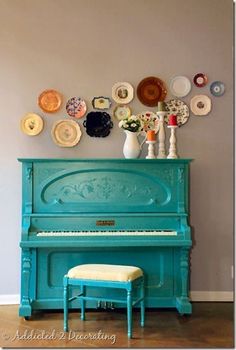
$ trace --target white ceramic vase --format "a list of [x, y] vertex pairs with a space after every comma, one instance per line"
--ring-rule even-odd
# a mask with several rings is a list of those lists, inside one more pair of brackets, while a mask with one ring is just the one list
[[128, 159], [137, 158], [139, 157], [141, 150], [141, 146], [143, 146], [139, 144], [139, 142], [138, 138], [139, 132], [133, 132], [126, 130], [124, 130], [124, 131], [126, 135], [125, 144], [124, 142], [123, 151], [124, 157]]

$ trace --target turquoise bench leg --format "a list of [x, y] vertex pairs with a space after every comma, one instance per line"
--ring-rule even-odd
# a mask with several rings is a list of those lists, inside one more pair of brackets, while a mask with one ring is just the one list
[[64, 288], [64, 331], [67, 332], [68, 332], [68, 278], [66, 277], [65, 276], [63, 280]]
[[142, 280], [141, 283], [140, 290], [141, 298], [143, 298], [140, 303], [141, 313], [141, 327], [144, 327], [145, 321], [145, 308], [144, 293], [144, 280]]
[[[82, 297], [81, 300], [81, 320], [83, 320], [84, 322], [85, 318], [85, 301]], [[86, 287], [83, 285], [82, 284], [81, 289], [82, 296], [85, 296], [86, 294]]]
[[127, 290], [127, 316], [128, 332], [128, 338], [132, 338], [132, 295], [131, 290]]

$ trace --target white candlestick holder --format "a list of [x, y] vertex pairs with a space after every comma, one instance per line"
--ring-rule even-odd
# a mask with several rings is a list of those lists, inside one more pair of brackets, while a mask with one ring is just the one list
[[165, 116], [167, 112], [163, 111], [159, 111], [155, 113], [158, 115], [159, 121], [159, 142], [158, 153], [157, 158], [161, 159], [166, 158], [165, 143], [165, 138], [164, 121], [164, 116]]
[[156, 141], [146, 141], [146, 142], [148, 145], [148, 156], [147, 154], [146, 159], [156, 159], [155, 151], [155, 147]]
[[179, 158], [177, 154], [176, 141], [175, 131], [178, 126], [172, 125], [168, 125], [168, 129], [169, 127], [171, 130], [170, 140], [169, 153], [167, 157], [169, 159], [174, 159]]

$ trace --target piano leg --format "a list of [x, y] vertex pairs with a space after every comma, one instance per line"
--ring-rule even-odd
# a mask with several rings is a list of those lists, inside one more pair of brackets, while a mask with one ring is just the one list
[[22, 271], [21, 292], [21, 302], [19, 310], [19, 316], [23, 316], [26, 318], [31, 315], [32, 311], [30, 300], [30, 280], [32, 268], [32, 254], [31, 249], [26, 248], [22, 250]]
[[181, 289], [182, 289], [181, 293], [181, 297], [176, 298], [176, 307], [178, 310], [180, 314], [191, 314], [192, 312], [192, 306], [189, 300], [188, 293], [188, 288], [189, 280], [188, 282], [189, 276], [189, 252], [190, 248], [188, 247], [182, 247], [181, 249], [180, 262], [181, 283]]

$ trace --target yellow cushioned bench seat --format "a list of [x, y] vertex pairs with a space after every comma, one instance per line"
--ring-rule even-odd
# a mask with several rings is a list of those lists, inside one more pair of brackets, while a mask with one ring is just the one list
[[74, 278], [94, 280], [111, 281], [119, 281], [121, 282], [132, 281], [143, 275], [143, 273], [141, 269], [137, 267], [133, 266], [114, 265], [104, 264], [85, 264], [74, 267], [68, 271], [67, 276], [70, 278]]

